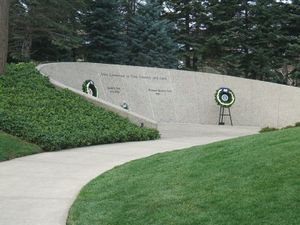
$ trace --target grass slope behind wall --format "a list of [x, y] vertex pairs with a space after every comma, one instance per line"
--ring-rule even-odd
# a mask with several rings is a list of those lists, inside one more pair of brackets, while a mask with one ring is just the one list
[[56, 90], [52, 84], [36, 70], [34, 64], [23, 64], [9, 65], [5, 76], [0, 78], [0, 129], [30, 142], [37, 144], [45, 150], [49, 151], [90, 145], [131, 141], [139, 141], [159, 138], [159, 134], [157, 130], [145, 128], [141, 128], [131, 123], [126, 119], [119, 116], [102, 108], [97, 107], [71, 92], [67, 90]]

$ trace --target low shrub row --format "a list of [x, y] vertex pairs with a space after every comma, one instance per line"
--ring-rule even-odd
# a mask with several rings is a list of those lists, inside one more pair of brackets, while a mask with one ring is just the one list
[[294, 128], [296, 127], [300, 127], [300, 122], [296, 122], [295, 125], [291, 125], [281, 128], [282, 129], [271, 127], [265, 127], [260, 130], [260, 133], [262, 133], [276, 131], [284, 129]]
[[126, 119], [86, 101], [81, 97], [67, 90], [58, 90], [44, 77], [36, 70], [34, 64], [23, 64], [9, 65], [5, 76], [0, 78], [0, 129], [30, 142], [37, 144], [45, 150], [49, 151], [84, 146], [99, 144], [132, 141], [138, 141], [155, 139], [159, 138], [159, 133], [156, 129], [141, 128], [131, 123]]

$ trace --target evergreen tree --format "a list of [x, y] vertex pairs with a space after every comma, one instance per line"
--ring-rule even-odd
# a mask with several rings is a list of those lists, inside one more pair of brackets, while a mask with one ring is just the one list
[[[221, 1], [215, 0], [205, 2], [205, 13], [208, 17], [205, 23], [205, 41], [202, 48], [201, 57], [202, 61], [201, 63], [202, 67], [206, 67], [213, 68], [222, 73], [227, 73], [227, 63], [234, 67], [234, 62], [232, 62], [228, 56], [228, 54], [235, 50], [235, 46], [231, 47], [230, 45], [234, 42], [232, 38], [236, 36], [237, 33], [235, 29], [243, 26], [237, 22], [240, 20], [238, 13], [239, 7], [236, 0]], [[227, 59], [222, 62], [223, 57]]]
[[[183, 62], [183, 69], [194, 70], [215, 71], [231, 75], [295, 85], [300, 83], [300, 23], [300, 0], [294, 0], [287, 1], [271, 0], [260, 1], [254, 0], [159, 0], [11, 0], [10, 13], [9, 60], [14, 61], [26, 60], [51, 61], [74, 61], [81, 50], [86, 60], [105, 63], [113, 63], [173, 68], [177, 66], [178, 62]], [[0, 54], [0, 72], [4, 68], [5, 44]], [[1, 29], [5, 28], [4, 18], [0, 23]], [[85, 6], [86, 2], [90, 3], [87, 10]]]
[[82, 41], [78, 31], [81, 29], [79, 17], [82, 13], [85, 6], [85, 0], [11, 0], [11, 4], [10, 13], [11, 17], [10, 22], [10, 33], [9, 54], [12, 61], [28, 61], [32, 59], [41, 61], [48, 60], [55, 61], [59, 60], [59, 52], [67, 52], [71, 55], [74, 48], [78, 48]]
[[203, 34], [204, 25], [206, 18], [205, 12], [203, 7], [204, 1], [184, 0], [169, 0], [163, 2], [166, 10], [166, 17], [176, 24], [176, 29], [175, 36], [176, 40], [179, 45], [179, 60], [183, 62], [182, 68], [188, 70], [197, 70], [199, 61], [199, 53], [202, 49], [203, 43], [205, 40]]
[[280, 45], [282, 49], [282, 54], [285, 61], [281, 61], [281, 69], [275, 71], [279, 72], [283, 79], [283, 83], [291, 85], [300, 86], [300, 0], [293, 0], [289, 4], [285, 4], [281, 3], [281, 13], [283, 12], [285, 16], [283, 18], [281, 22], [282, 32], [283, 30], [284, 35], [282, 39], [285, 41], [283, 46]]
[[124, 41], [124, 33], [122, 32], [121, 19], [121, 15], [119, 9], [119, 2], [115, 0], [94, 0], [91, 5], [90, 10], [87, 15], [85, 21], [87, 37], [86, 39], [87, 47], [87, 60], [89, 61], [103, 63], [123, 63], [123, 59]]
[[[208, 10], [211, 15], [209, 34], [207, 35], [215, 42], [218, 47], [218, 54], [216, 54], [215, 61], [219, 66], [219, 70], [227, 74], [238, 76], [250, 77], [249, 70], [254, 68], [250, 65], [253, 43], [256, 37], [252, 36], [256, 33], [252, 30], [256, 28], [254, 20], [253, 6], [255, 5], [255, 1], [246, 1], [248, 0], [237, 1], [231, 0], [233, 1], [222, 2], [214, 1], [213, 4], [209, 5]], [[212, 46], [208, 46], [209, 49]]]
[[176, 44], [172, 38], [172, 34], [174, 27], [169, 20], [161, 18], [163, 10], [162, 6], [156, 1], [149, 1], [149, 0], [139, 6], [136, 13], [129, 24], [127, 37], [128, 39], [128, 44], [127, 48], [128, 52], [127, 63], [132, 65], [143, 66], [147, 66], [169, 68], [176, 68], [177, 64], [176, 53]]
[[138, 5], [139, 5], [142, 0], [120, 0], [121, 6], [121, 11], [124, 17], [124, 21], [127, 26], [129, 22], [134, 14], [136, 13]]
[[211, 65], [216, 68], [218, 63], [218, 69], [228, 74], [237, 76], [283, 83], [287, 83], [287, 76], [282, 76], [282, 71], [288, 71], [288, 69], [283, 69], [289, 65], [295, 65], [299, 59], [299, 49], [296, 47], [299, 42], [299, 33], [289, 34], [297, 17], [295, 8], [292, 4], [275, 0], [255, 1], [241, 0], [243, 1], [219, 1], [215, 0], [208, 3], [207, 11], [211, 18], [208, 23], [207, 36], [207, 49], [208, 55], [205, 51], [202, 57], [207, 64], [214, 55], [215, 65]]

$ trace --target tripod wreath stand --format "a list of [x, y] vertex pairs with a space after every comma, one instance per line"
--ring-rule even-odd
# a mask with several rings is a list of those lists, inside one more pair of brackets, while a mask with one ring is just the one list
[[[220, 107], [219, 114], [219, 118], [218, 125], [225, 125], [224, 119], [225, 117], [229, 117], [231, 125], [232, 127], [233, 125], [230, 107], [234, 104], [235, 100], [235, 96], [233, 92], [233, 91], [228, 88], [224, 88], [224, 87], [218, 89], [215, 94], [215, 99], [217, 103]], [[227, 110], [226, 114], [225, 112], [225, 107]]]
[[227, 108], [228, 112], [226, 114], [225, 111], [225, 107], [221, 106], [220, 107], [219, 116], [219, 120], [218, 125], [225, 125], [224, 118], [225, 117], [229, 117], [231, 125], [232, 127], [233, 125], [232, 118], [230, 108]]

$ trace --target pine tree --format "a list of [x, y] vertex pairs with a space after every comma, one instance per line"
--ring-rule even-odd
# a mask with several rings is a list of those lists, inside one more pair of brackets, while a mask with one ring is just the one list
[[120, 0], [121, 7], [121, 11], [123, 15], [125, 26], [128, 26], [128, 24], [134, 14], [136, 13], [138, 5], [140, 4], [141, 0]]
[[300, 0], [293, 0], [288, 4], [280, 3], [281, 9], [281, 15], [283, 12], [285, 16], [281, 19], [281, 29], [284, 35], [280, 38], [285, 41], [281, 47], [282, 57], [284, 59], [281, 63], [281, 69], [276, 70], [281, 76], [284, 83], [291, 85], [300, 86]]
[[147, 0], [146, 3], [139, 5], [136, 13], [129, 24], [127, 37], [128, 39], [128, 44], [127, 48], [128, 52], [128, 59], [127, 63], [132, 65], [143, 66], [159, 67], [168, 68], [176, 68], [177, 65], [176, 52], [177, 47], [172, 37], [172, 34], [174, 27], [169, 20], [161, 18], [163, 10], [162, 6], [156, 1], [151, 1]]
[[188, 70], [197, 70], [199, 62], [199, 52], [201, 52], [204, 40], [203, 31], [203, 25], [206, 18], [203, 7], [204, 1], [183, 0], [169, 0], [164, 2], [166, 13], [166, 17], [176, 24], [176, 28], [175, 35], [176, 41], [179, 45], [179, 50], [178, 52], [179, 60], [183, 62], [182, 68]]
[[32, 59], [42, 61], [46, 60], [55, 61], [60, 59], [60, 52], [68, 52], [68, 54], [72, 54], [73, 49], [78, 47], [82, 41], [78, 31], [81, 30], [79, 18], [85, 6], [85, 0], [11, 0], [10, 15], [11, 13], [10, 26], [10, 32], [9, 53], [11, 61], [28, 61]]
[[282, 71], [288, 71], [288, 69], [283, 69], [289, 65], [295, 65], [299, 54], [299, 49], [296, 47], [299, 42], [299, 32], [292, 34], [290, 32], [295, 25], [297, 14], [293, 4], [281, 2], [274, 0], [256, 1], [254, 0], [250, 1], [246, 0], [240, 1], [216, 1], [211, 1], [207, 9], [211, 18], [207, 30], [207, 52], [211, 54], [204, 52], [203, 57], [207, 64], [214, 55], [214, 61], [223, 69], [224, 73], [232, 75], [281, 83], [287, 83], [286, 76], [283, 76]]
[[87, 60], [94, 62], [103, 63], [123, 63], [123, 58], [124, 40], [123, 42], [124, 35], [121, 28], [121, 15], [119, 9], [119, 3], [115, 0], [94, 0], [91, 6], [90, 11], [87, 15], [85, 23], [87, 36], [86, 40], [87, 46]]
[[[203, 44], [201, 55], [202, 63], [201, 61], [202, 66], [206, 67], [213, 68], [222, 73], [228, 73], [227, 68], [228, 68], [227, 64], [234, 67], [235, 64], [228, 55], [234, 53], [236, 46], [233, 40], [237, 35], [236, 29], [242, 25], [238, 23], [239, 18], [238, 14], [239, 6], [235, 0], [221, 1], [215, 0], [205, 2], [205, 8], [204, 6], [205, 14], [209, 17], [205, 22], [205, 32], [204, 30], [205, 41]], [[221, 59], [226, 58], [225, 61]]]

